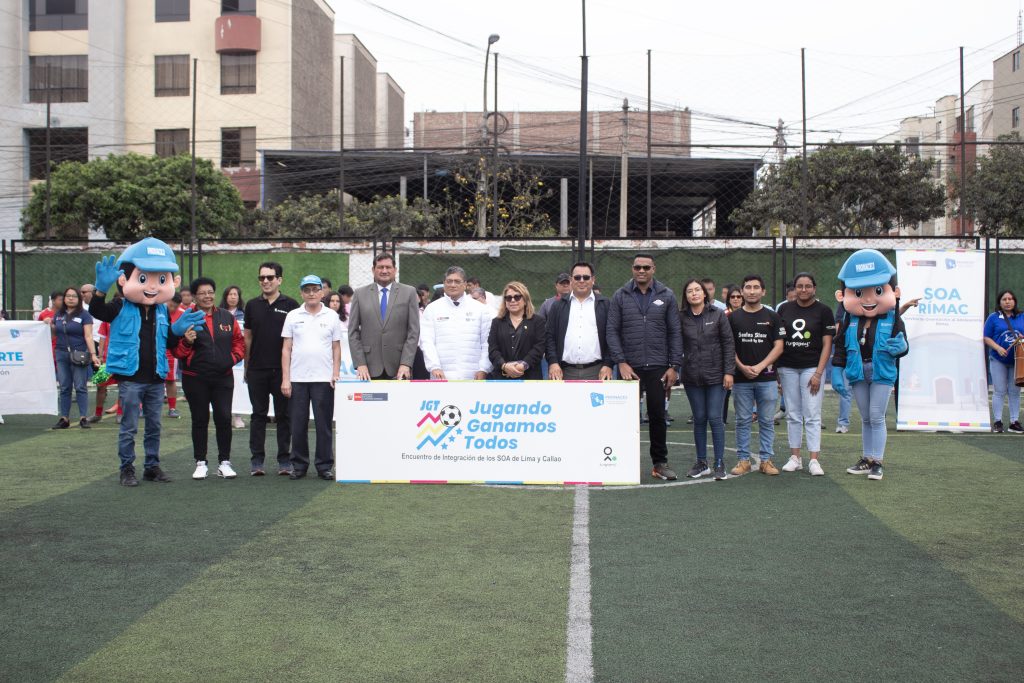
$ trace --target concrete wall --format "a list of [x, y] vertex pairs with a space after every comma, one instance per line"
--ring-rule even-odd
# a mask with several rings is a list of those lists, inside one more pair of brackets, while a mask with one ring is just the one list
[[[566, 153], [579, 149], [579, 113], [574, 111], [546, 112], [516, 112], [502, 112], [508, 120], [508, 129], [500, 136], [500, 143], [512, 152], [537, 152]], [[620, 154], [624, 140], [632, 154], [646, 151], [647, 129], [647, 111], [629, 111], [627, 116], [620, 110], [588, 113], [588, 149], [590, 153]], [[419, 148], [472, 146], [481, 142], [481, 112], [417, 112], [414, 117], [414, 146]], [[687, 144], [690, 140], [690, 112], [686, 110], [652, 112], [652, 143]], [[658, 156], [691, 156], [687, 148], [655, 148], [651, 152]]]
[[376, 147], [381, 148], [401, 148], [404, 144], [404, 92], [388, 73], [377, 73], [377, 105], [376, 110], [377, 128]]
[[377, 85], [376, 60], [357, 37], [351, 34], [335, 34], [334, 39], [334, 72], [332, 128], [336, 137], [338, 135], [339, 115], [339, 96], [338, 89], [340, 85], [339, 62], [338, 57], [345, 56], [344, 139], [346, 149], [376, 148], [377, 126]]
[[[1024, 44], [993, 61], [993, 89], [994, 95], [992, 128], [995, 136], [1000, 136], [1015, 133], [1024, 138]], [[1016, 128], [1012, 127], [1012, 110], [1019, 106], [1023, 123]], [[1013, 58], [1016, 53], [1020, 54], [1019, 63], [1021, 67], [1013, 71]]]
[[293, 0], [291, 35], [292, 46], [291, 69], [292, 129], [292, 149], [330, 149], [332, 128], [331, 117], [334, 108], [331, 99], [334, 88], [330, 86], [333, 73], [333, 36], [334, 12], [323, 12], [316, 0]]

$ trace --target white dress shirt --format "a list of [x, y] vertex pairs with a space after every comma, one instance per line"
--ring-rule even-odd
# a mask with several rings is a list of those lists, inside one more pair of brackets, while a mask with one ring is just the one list
[[562, 361], [576, 365], [588, 364], [601, 360], [602, 356], [596, 318], [596, 297], [592, 291], [589, 296], [581, 301], [574, 295], [569, 296], [569, 315], [563, 349]]

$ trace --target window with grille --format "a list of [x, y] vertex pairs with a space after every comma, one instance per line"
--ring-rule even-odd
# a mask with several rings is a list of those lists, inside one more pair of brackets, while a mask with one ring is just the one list
[[241, 127], [239, 128], [222, 128], [221, 167], [229, 168], [245, 166], [254, 166], [256, 162], [256, 127]]
[[64, 30], [88, 30], [88, 0], [28, 0], [29, 10], [29, 31]]
[[189, 81], [189, 55], [166, 55], [155, 57], [155, 96], [159, 97], [176, 96], [186, 96], [190, 94]]
[[189, 153], [189, 129], [159, 129], [155, 131], [155, 154], [159, 157], [169, 157]]
[[[88, 128], [50, 128], [49, 155], [51, 169], [64, 161], [77, 161], [84, 162], [88, 161]], [[29, 153], [29, 178], [34, 179], [41, 179], [46, 177], [47, 144], [46, 137], [46, 128], [40, 129], [25, 129]]]
[[60, 56], [36, 56], [30, 58], [29, 101], [40, 103], [47, 102], [47, 91], [49, 91], [50, 102], [88, 102], [88, 59], [86, 55], [62, 55]]
[[251, 94], [256, 92], [256, 53], [246, 53], [242, 54], [221, 54], [221, 94]]

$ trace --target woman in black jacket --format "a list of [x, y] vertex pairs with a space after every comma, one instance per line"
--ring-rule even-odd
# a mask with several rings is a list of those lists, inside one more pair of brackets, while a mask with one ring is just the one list
[[725, 312], [710, 305], [705, 290], [698, 279], [689, 279], [683, 287], [684, 304], [680, 315], [684, 354], [681, 377], [693, 415], [693, 430], [697, 459], [687, 476], [695, 479], [710, 473], [706, 456], [707, 428], [710, 422], [714, 455], [714, 479], [721, 480], [726, 478], [723, 459], [725, 444], [723, 409], [725, 393], [732, 388], [735, 366], [735, 357], [732, 331]]
[[492, 320], [488, 341], [489, 356], [493, 366], [491, 379], [542, 379], [541, 362], [545, 347], [545, 318], [535, 315], [534, 308], [527, 288], [522, 282], [514, 281], [506, 284], [498, 316]]
[[232, 434], [231, 411], [234, 383], [232, 367], [244, 357], [244, 339], [234, 314], [215, 306], [215, 283], [211, 278], [199, 277], [191, 283], [196, 309], [205, 313], [204, 324], [190, 328], [180, 340], [172, 334], [168, 346], [176, 357], [182, 360], [182, 386], [189, 404], [192, 420], [191, 432], [196, 469], [192, 478], [199, 480], [207, 478], [207, 442], [211, 407], [215, 426], [219, 465], [216, 474], [223, 478], [234, 478], [236, 474], [230, 462]]

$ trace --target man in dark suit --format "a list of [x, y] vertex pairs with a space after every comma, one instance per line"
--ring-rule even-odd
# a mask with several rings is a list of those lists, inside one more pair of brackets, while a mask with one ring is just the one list
[[571, 268], [572, 292], [555, 301], [549, 308], [546, 329], [546, 356], [549, 366], [549, 378], [553, 380], [611, 380], [613, 363], [606, 338], [606, 330], [610, 300], [594, 292], [595, 276], [593, 266], [586, 262], [578, 262]]
[[419, 339], [420, 323], [419, 301], [415, 288], [395, 282], [397, 272], [393, 255], [381, 252], [374, 259], [373, 271], [374, 283], [357, 289], [352, 299], [349, 321], [349, 345], [358, 378], [363, 380], [378, 379], [410, 379]]

